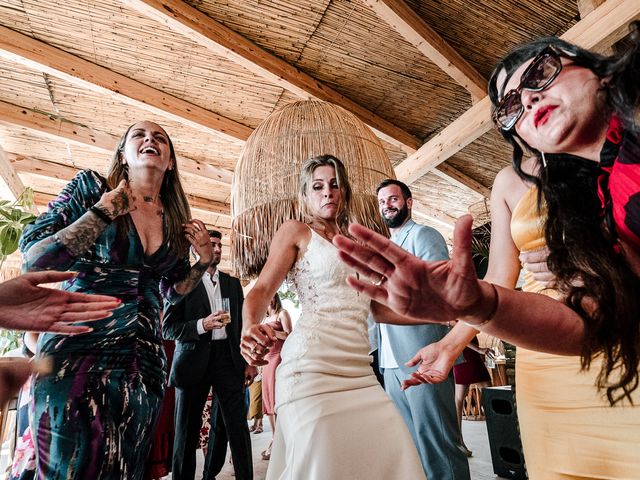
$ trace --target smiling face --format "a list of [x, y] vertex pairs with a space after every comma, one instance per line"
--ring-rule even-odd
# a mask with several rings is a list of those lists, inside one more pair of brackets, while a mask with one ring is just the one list
[[[521, 98], [524, 111], [515, 126], [516, 133], [531, 147], [541, 152], [550, 153], [570, 153], [579, 155], [597, 141], [607, 123], [604, 115], [605, 105], [601, 79], [596, 76], [590, 69], [581, 67], [575, 64], [568, 58], [562, 57], [562, 70], [550, 85], [542, 91], [536, 92], [522, 89]], [[502, 88], [506, 76], [503, 71], [497, 78], [498, 89], [505, 93], [517, 88], [525, 71], [533, 59], [531, 59], [520, 65]]]
[[130, 168], [137, 169], [148, 168], [157, 169], [163, 172], [174, 167], [171, 157], [171, 150], [168, 136], [162, 128], [153, 122], [143, 121], [135, 124], [131, 127], [126, 136], [122, 155], [123, 161], [127, 163]]
[[390, 184], [382, 188], [378, 191], [378, 199], [379, 211], [388, 227], [394, 229], [402, 226], [410, 216], [410, 210], [412, 206], [412, 198], [405, 199], [402, 191], [399, 185]]
[[342, 192], [338, 183], [334, 167], [329, 165], [320, 165], [312, 173], [307, 192], [307, 202], [309, 210], [311, 214], [325, 220], [334, 220], [341, 208], [342, 202]]

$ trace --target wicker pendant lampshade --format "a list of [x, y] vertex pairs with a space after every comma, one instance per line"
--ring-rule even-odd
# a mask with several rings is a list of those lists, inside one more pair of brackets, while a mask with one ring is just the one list
[[351, 221], [360, 223], [379, 232], [387, 232], [378, 212], [375, 188], [382, 179], [395, 177], [390, 161], [380, 141], [364, 123], [345, 109], [329, 103], [312, 100], [292, 103], [273, 113], [257, 127], [247, 141], [236, 167], [232, 189], [232, 201], [233, 231], [231, 243], [233, 268], [236, 275], [244, 279], [250, 279], [258, 274], [265, 263], [273, 236], [282, 223], [289, 219], [301, 219], [298, 203], [298, 183], [301, 167], [305, 160], [311, 157], [324, 154], [334, 155], [345, 164], [352, 189]]

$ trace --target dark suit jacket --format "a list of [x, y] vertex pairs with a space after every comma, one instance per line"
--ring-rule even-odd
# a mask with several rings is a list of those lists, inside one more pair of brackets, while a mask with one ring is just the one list
[[[165, 303], [164, 317], [162, 327], [163, 337], [168, 340], [176, 340], [176, 347], [169, 377], [169, 386], [186, 387], [197, 385], [204, 379], [209, 366], [209, 358], [211, 342], [211, 332], [206, 332], [200, 336], [197, 331], [197, 320], [205, 317], [211, 313], [209, 301], [204, 285], [201, 281], [195, 289], [175, 304]], [[220, 271], [219, 277], [221, 296], [229, 298], [231, 322], [225, 327], [229, 346], [233, 362], [238, 375], [243, 376], [246, 363], [240, 352], [240, 339], [242, 324], [242, 309], [244, 298], [241, 285], [238, 279]]]

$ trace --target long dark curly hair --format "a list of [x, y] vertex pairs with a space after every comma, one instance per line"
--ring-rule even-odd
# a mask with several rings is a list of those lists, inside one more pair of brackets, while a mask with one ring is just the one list
[[[587, 369], [596, 356], [602, 356], [602, 366], [597, 381], [598, 388], [605, 389], [608, 400], [612, 405], [625, 398], [631, 401], [631, 394], [639, 385], [640, 343], [640, 281], [616, 248], [617, 240], [609, 207], [603, 216], [597, 186], [598, 177], [603, 173], [597, 163], [567, 154], [545, 154], [547, 164], [537, 169], [538, 177], [522, 171], [522, 162], [525, 151], [536, 156], [541, 164], [541, 153], [528, 145], [513, 129], [500, 132], [513, 148], [512, 164], [519, 176], [539, 188], [539, 204], [546, 203], [548, 213], [544, 230], [549, 251], [548, 266], [556, 278], [556, 288], [565, 293], [567, 304], [583, 318], [586, 332], [581, 355], [582, 368]], [[611, 77], [604, 91], [604, 106], [602, 113], [605, 122], [613, 113], [623, 120], [628, 135], [636, 135], [638, 131], [637, 115], [640, 99], [640, 23], [635, 21], [631, 26], [631, 47], [624, 53], [606, 57], [575, 46], [556, 37], [542, 38], [517, 47], [498, 63], [489, 80], [489, 96], [495, 108], [504, 93], [498, 89], [497, 78], [504, 71], [507, 79], [524, 63], [551, 45], [571, 59], [574, 64], [591, 70], [599, 78]]]

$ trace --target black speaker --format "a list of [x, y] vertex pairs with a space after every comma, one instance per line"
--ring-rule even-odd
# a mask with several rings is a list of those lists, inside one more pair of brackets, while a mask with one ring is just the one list
[[490, 448], [494, 473], [505, 478], [520, 480], [527, 480], [527, 476], [518, 424], [514, 393], [511, 386], [485, 387], [482, 392], [482, 400], [485, 413], [487, 430], [490, 444]]

